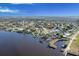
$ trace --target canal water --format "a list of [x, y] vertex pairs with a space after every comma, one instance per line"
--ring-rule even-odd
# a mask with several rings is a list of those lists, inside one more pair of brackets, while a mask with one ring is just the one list
[[40, 43], [38, 38], [33, 38], [33, 36], [29, 34], [24, 35], [19, 33], [11, 32], [7, 32], [1, 31], [0, 34], [0, 56], [63, 56], [63, 54], [60, 50], [61, 47], [60, 47], [62, 43], [63, 42], [58, 42], [55, 44], [59, 47], [56, 49], [48, 48], [48, 47], [46, 42], [42, 43]]

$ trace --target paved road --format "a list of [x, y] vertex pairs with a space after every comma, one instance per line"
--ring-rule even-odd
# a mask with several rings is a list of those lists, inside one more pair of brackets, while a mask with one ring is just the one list
[[64, 51], [65, 57], [67, 54], [68, 49], [69, 50], [72, 43], [76, 37], [79, 33], [79, 31], [77, 32], [69, 38], [71, 39], [67, 47]]

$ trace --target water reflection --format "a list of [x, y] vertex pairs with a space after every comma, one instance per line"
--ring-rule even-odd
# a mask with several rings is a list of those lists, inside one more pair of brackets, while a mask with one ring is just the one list
[[[59, 49], [53, 49], [47, 48], [47, 43], [43, 42], [43, 44], [39, 43], [39, 39], [37, 38], [33, 38], [33, 36], [31, 35], [26, 35], [20, 34], [13, 32], [0, 32], [0, 55], [11, 56], [20, 56], [18, 55], [23, 56], [46, 56], [59, 55], [63, 55], [62, 52], [59, 51]], [[58, 43], [56, 44], [58, 45], [62, 44], [60, 43], [62, 42]], [[59, 48], [60, 48], [60, 47], [59, 46]]]

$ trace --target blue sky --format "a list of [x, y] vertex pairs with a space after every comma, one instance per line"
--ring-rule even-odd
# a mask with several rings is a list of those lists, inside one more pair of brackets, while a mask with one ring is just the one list
[[0, 3], [0, 16], [79, 16], [79, 4], [77, 3], [25, 3], [27, 4], [23, 3], [25, 4], [20, 3], [22, 4], [15, 3], [17, 4], [13, 3]]

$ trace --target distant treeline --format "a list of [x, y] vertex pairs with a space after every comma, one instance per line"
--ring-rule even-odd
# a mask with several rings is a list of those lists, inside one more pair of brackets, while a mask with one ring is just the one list
[[77, 21], [76, 22], [78, 21], [79, 23], [79, 17], [77, 16], [0, 16], [0, 21], [2, 21], [6, 20], [4, 21], [8, 20], [17, 21], [26, 20], [30, 21], [28, 20], [43, 20], [41, 21], [45, 20], [49, 20], [58, 21], [62, 21], [60, 22], [65, 21], [63, 22], [67, 21], [70, 22], [68, 21], [73, 22]]

